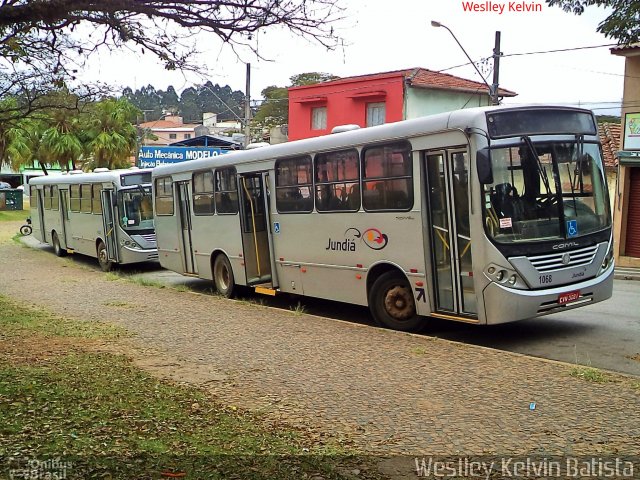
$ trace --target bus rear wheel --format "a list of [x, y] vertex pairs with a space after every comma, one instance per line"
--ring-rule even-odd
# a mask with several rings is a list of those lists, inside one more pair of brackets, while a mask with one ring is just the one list
[[235, 286], [233, 272], [229, 261], [225, 254], [220, 254], [215, 258], [213, 269], [213, 276], [215, 288], [219, 294], [227, 298], [231, 298], [234, 294]]
[[54, 232], [56, 231], [52, 232], [52, 242], [54, 250], [55, 255], [59, 257], [63, 257], [66, 255], [66, 251], [61, 247], [60, 243], [59, 238], [56, 232]]
[[386, 272], [376, 279], [369, 293], [369, 307], [375, 322], [387, 328], [403, 331], [417, 331], [422, 326], [424, 321], [416, 312], [415, 302], [411, 286], [399, 272]]
[[99, 264], [102, 271], [107, 272], [111, 271], [113, 268], [113, 262], [108, 259], [108, 256], [106, 246], [103, 241], [99, 241], [97, 248], [97, 255]]

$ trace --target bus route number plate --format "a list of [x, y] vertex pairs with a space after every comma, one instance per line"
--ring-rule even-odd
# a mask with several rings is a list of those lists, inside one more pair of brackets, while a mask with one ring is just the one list
[[576, 290], [574, 291], [573, 291], [562, 293], [558, 296], [558, 304], [562, 305], [579, 299], [580, 297], [580, 290]]

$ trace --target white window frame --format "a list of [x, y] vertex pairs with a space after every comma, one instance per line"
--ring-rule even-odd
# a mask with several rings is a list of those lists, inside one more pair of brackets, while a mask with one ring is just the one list
[[320, 107], [313, 107], [311, 110], [311, 130], [326, 130], [327, 126], [327, 106], [322, 106]]
[[385, 124], [386, 120], [386, 102], [373, 102], [366, 104], [366, 126], [368, 127]]

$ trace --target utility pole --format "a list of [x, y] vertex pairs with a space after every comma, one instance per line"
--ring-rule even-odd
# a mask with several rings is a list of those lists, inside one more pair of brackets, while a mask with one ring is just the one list
[[491, 86], [491, 99], [493, 105], [498, 105], [499, 103], [498, 87], [499, 83], [499, 66], [501, 53], [500, 48], [500, 44], [501, 32], [496, 30], [495, 35], [495, 44], [493, 52], [493, 82]]
[[251, 71], [250, 63], [246, 63], [246, 78], [245, 101], [245, 106], [244, 127], [245, 139], [244, 143], [245, 147], [250, 143], [250, 123], [249, 125], [251, 115], [250, 106], [250, 69]]

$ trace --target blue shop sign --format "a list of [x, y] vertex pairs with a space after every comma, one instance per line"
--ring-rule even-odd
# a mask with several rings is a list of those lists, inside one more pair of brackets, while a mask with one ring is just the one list
[[190, 160], [212, 158], [228, 152], [218, 147], [186, 147], [164, 146], [142, 146], [139, 151], [138, 167], [143, 168], [150, 168], [161, 165], [172, 164]]

